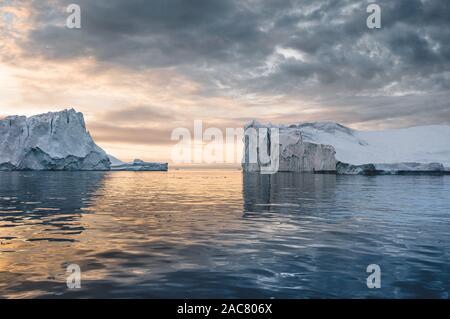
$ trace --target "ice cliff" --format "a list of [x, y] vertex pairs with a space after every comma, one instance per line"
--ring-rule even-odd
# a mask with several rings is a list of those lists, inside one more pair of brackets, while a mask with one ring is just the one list
[[[279, 128], [278, 140], [279, 148], [278, 171], [311, 172], [324, 172], [336, 170], [335, 150], [332, 146], [305, 141], [302, 134], [301, 130], [295, 127], [290, 127], [267, 125], [262, 125], [255, 121], [246, 125], [245, 132], [248, 133], [249, 129], [253, 129], [257, 132], [258, 138], [261, 138], [261, 131], [267, 141], [265, 144], [268, 146], [276, 142], [268, 129], [266, 134], [258, 129], [265, 128], [269, 129], [274, 127]], [[251, 145], [248, 134], [246, 134], [245, 141], [245, 145], [243, 167], [244, 171], [260, 171], [261, 167], [259, 160], [261, 153], [261, 147], [253, 148]], [[250, 153], [256, 151], [258, 161], [251, 161]]]
[[96, 145], [86, 129], [83, 114], [72, 109], [59, 112], [42, 114], [30, 117], [20, 116], [11, 116], [0, 120], [0, 170], [110, 170], [110, 161], [106, 153]]
[[[288, 126], [262, 125], [256, 122], [252, 122], [245, 127], [274, 127], [280, 129], [280, 171], [304, 171], [335, 170], [340, 174], [378, 174], [425, 173], [448, 172], [450, 168], [450, 126], [444, 125], [434, 125], [379, 131], [358, 131], [333, 122], [320, 122], [293, 124]], [[244, 170], [249, 170], [245, 163]], [[249, 146], [245, 143], [246, 151]]]

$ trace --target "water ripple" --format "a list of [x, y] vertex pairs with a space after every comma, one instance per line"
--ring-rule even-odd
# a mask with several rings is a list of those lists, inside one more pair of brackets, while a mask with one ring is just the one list
[[[168, 173], [110, 172], [69, 172], [65, 173], [35, 172], [0, 172], [0, 297], [92, 297], [265, 298], [374, 298], [447, 298], [450, 285], [450, 238], [448, 234], [450, 223], [450, 177], [402, 176], [365, 177], [279, 173], [275, 175], [243, 174], [237, 171], [177, 171]], [[83, 289], [75, 291], [66, 289], [66, 266], [72, 263], [79, 264], [83, 272]], [[371, 290], [366, 287], [366, 266], [373, 263], [380, 264], [382, 271], [382, 289]]]

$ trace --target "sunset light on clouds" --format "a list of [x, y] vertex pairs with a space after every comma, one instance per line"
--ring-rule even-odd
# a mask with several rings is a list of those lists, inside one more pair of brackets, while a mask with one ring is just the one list
[[[164, 161], [170, 157], [171, 131], [178, 127], [192, 128], [194, 120], [202, 120], [205, 127], [238, 128], [253, 118], [263, 122], [284, 123], [315, 121], [333, 121], [364, 130], [450, 123], [450, 73], [448, 69], [449, 45], [443, 41], [449, 37], [448, 21], [439, 6], [417, 6], [413, 12], [399, 10], [411, 1], [382, 1], [385, 12], [385, 32], [381, 33], [365, 28], [366, 13], [361, 1], [346, 1], [337, 6], [328, 1], [273, 1], [273, 5], [259, 5], [259, 1], [196, 1], [196, 9], [191, 8], [188, 1], [77, 1], [81, 8], [82, 29], [66, 29], [66, 8], [72, 2], [63, 0], [46, 1], [8, 0], [0, 3], [0, 116], [16, 114], [29, 115], [72, 108], [84, 113], [89, 130], [98, 144], [111, 153], [124, 160], [131, 160], [129, 153], [146, 160]], [[421, 20], [420, 29], [413, 24]]]

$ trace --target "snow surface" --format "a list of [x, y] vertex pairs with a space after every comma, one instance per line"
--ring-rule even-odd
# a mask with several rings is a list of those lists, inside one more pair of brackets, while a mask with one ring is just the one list
[[332, 145], [336, 151], [336, 159], [342, 162], [355, 165], [374, 163], [377, 169], [385, 169], [390, 166], [380, 164], [419, 163], [426, 164], [429, 163], [442, 163], [446, 168], [450, 168], [450, 126], [440, 125], [421, 126], [401, 129], [395, 129], [380, 131], [360, 131], [349, 128], [336, 123], [328, 122], [315, 122], [293, 125], [299, 128], [305, 141], [322, 144]]

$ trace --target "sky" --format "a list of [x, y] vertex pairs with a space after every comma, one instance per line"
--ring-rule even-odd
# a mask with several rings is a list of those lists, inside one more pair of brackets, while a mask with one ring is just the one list
[[[357, 129], [370, 130], [450, 123], [450, 2], [446, 0], [375, 0], [381, 8], [381, 29], [369, 29], [366, 24], [368, 1], [354, 0], [265, 0], [0, 0], [0, 117], [14, 114], [29, 115], [72, 108], [84, 113], [88, 128], [97, 143], [108, 152], [124, 160], [130, 160], [136, 157], [151, 161], [167, 161], [174, 142], [169, 139], [174, 128], [183, 127], [192, 129], [194, 120], [203, 120], [204, 127], [239, 128], [251, 119], [275, 123], [291, 123], [315, 121], [334, 121]], [[67, 6], [73, 2], [81, 7], [81, 29], [66, 28]]]

